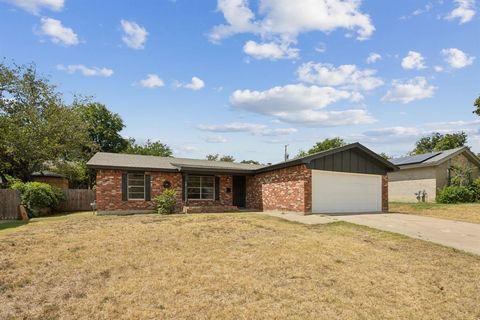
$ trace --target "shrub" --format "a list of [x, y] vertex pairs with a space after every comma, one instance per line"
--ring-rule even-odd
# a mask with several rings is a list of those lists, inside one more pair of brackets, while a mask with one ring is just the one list
[[475, 193], [470, 187], [460, 186], [447, 186], [441, 189], [437, 197], [437, 202], [442, 203], [466, 203], [475, 201]]
[[33, 216], [38, 216], [42, 214], [42, 209], [49, 208], [54, 209], [59, 205], [60, 201], [64, 199], [64, 195], [62, 190], [45, 183], [35, 182], [30, 182], [24, 183], [18, 181], [12, 184], [11, 188], [20, 191], [22, 203]]
[[478, 178], [474, 180], [471, 185], [471, 189], [473, 192], [475, 196], [475, 201], [480, 201], [480, 178]]
[[176, 191], [170, 188], [167, 188], [160, 194], [154, 199], [157, 205], [157, 212], [160, 214], [171, 214], [175, 212], [176, 210]]

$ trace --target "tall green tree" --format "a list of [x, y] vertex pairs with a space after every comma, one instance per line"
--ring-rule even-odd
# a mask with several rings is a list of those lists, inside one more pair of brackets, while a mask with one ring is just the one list
[[100, 103], [90, 101], [87, 99], [77, 99], [74, 103], [75, 108], [79, 113], [82, 120], [87, 126], [89, 137], [95, 146], [94, 150], [88, 150], [90, 154], [89, 156], [96, 151], [119, 153], [126, 150], [129, 145], [128, 140], [122, 137], [120, 133], [125, 126], [122, 119], [119, 115], [108, 110], [106, 106]]
[[472, 112], [480, 116], [480, 95], [474, 102], [474, 106], [476, 109]]
[[45, 163], [49, 161], [56, 161], [60, 159], [71, 160], [81, 156], [83, 146], [89, 146], [89, 140], [86, 125], [81, 120], [78, 113], [71, 107], [65, 105], [55, 86], [50, 83], [48, 79], [38, 74], [35, 65], [20, 66], [7, 64], [0, 62], [0, 170], [3, 175], [8, 174], [28, 181], [32, 172], [42, 169]]
[[243, 160], [239, 163], [246, 164], [251, 164], [260, 165], [260, 162], [259, 162], [255, 160]]
[[219, 157], [219, 154], [209, 154], [206, 156], [206, 160], [213, 161], [218, 161]]
[[235, 162], [235, 158], [233, 156], [229, 155], [222, 155], [224, 156], [220, 157], [219, 161], [230, 162]]
[[167, 157], [172, 157], [173, 153], [171, 149], [168, 145], [164, 144], [159, 141], [152, 141], [149, 139], [143, 144], [139, 144], [133, 139], [129, 139], [129, 144], [125, 150], [125, 153], [133, 154], [146, 155], [158, 156]]
[[428, 153], [430, 152], [446, 150], [461, 147], [466, 145], [467, 141], [467, 134], [462, 131], [455, 133], [443, 134], [436, 132], [428, 136], [423, 137], [418, 140], [415, 144], [415, 149], [411, 153], [412, 155]]
[[335, 137], [333, 138], [328, 138], [322, 141], [316, 143], [313, 147], [306, 151], [302, 150], [300, 150], [297, 156], [297, 157], [301, 157], [327, 150], [344, 146], [347, 144], [344, 139], [343, 139], [339, 137]]

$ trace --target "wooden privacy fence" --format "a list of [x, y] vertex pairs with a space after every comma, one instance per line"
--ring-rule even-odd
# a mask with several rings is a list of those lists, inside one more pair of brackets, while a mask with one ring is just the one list
[[[95, 191], [84, 189], [64, 189], [65, 200], [60, 203], [59, 206], [58, 211], [64, 212], [75, 211], [86, 211], [91, 210], [91, 204], [95, 199]], [[6, 189], [0, 189], [0, 220], [18, 219], [18, 207], [21, 203], [20, 192], [16, 190]]]
[[21, 204], [20, 193], [18, 190], [6, 189], [0, 189], [0, 220], [11, 219], [17, 219], [18, 215], [18, 206]]
[[59, 207], [59, 211], [65, 212], [72, 211], [86, 211], [91, 210], [91, 204], [95, 199], [95, 191], [91, 190], [83, 189], [64, 189], [65, 200], [60, 203]]

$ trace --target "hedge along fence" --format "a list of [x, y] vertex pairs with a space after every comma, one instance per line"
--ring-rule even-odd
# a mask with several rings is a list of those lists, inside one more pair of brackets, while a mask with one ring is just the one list
[[[95, 191], [84, 189], [63, 189], [65, 196], [65, 200], [60, 203], [58, 210], [62, 212], [75, 211], [86, 211], [91, 210], [91, 204], [95, 199]], [[9, 189], [0, 189], [0, 220], [19, 219], [18, 211], [18, 207], [21, 203], [20, 191]]]

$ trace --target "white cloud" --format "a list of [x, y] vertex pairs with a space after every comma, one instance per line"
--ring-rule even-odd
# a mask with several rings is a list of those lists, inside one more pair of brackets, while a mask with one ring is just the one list
[[403, 69], [407, 69], [411, 70], [412, 69], [416, 69], [418, 70], [426, 68], [425, 64], [424, 63], [424, 58], [421, 53], [413, 51], [409, 51], [407, 56], [402, 59], [401, 65]]
[[402, 82], [397, 80], [393, 81], [392, 87], [382, 99], [382, 101], [387, 102], [399, 102], [405, 104], [412, 102], [416, 100], [420, 100], [433, 97], [436, 87], [429, 85], [425, 77], [415, 77], [415, 78]]
[[352, 88], [358, 90], [372, 90], [384, 84], [381, 78], [375, 77], [376, 71], [371, 69], [360, 69], [355, 65], [343, 65], [336, 67], [330, 64], [324, 64], [320, 63], [316, 64], [312, 62], [302, 64], [298, 69], [297, 73], [299, 80], [304, 82], [330, 86], [341, 86], [347, 88]]
[[216, 42], [238, 33], [252, 33], [260, 35], [264, 38], [277, 37], [288, 43], [295, 42], [298, 35], [303, 32], [318, 31], [329, 33], [339, 28], [357, 32], [357, 39], [362, 40], [368, 39], [375, 30], [369, 15], [365, 14], [360, 11], [361, 0], [306, 0], [302, 1], [280, 0], [260, 0], [258, 14], [264, 18], [256, 20], [255, 13], [249, 8], [247, 0], [218, 0], [217, 9], [222, 12], [227, 23], [215, 26], [210, 34], [210, 40]]
[[364, 109], [347, 109], [349, 110], [335, 111], [311, 110], [304, 110], [297, 112], [281, 112], [276, 115], [279, 119], [285, 122], [308, 126], [319, 127], [326, 127], [348, 125], [371, 124], [376, 122], [377, 120]]
[[434, 70], [437, 72], [443, 72], [444, 70], [445, 69], [441, 66], [437, 65], [438, 66], [434, 66]]
[[373, 53], [370, 53], [366, 60], [367, 63], [370, 64], [376, 63], [376, 62], [381, 60], [382, 58], [382, 56], [380, 54], [372, 52]]
[[230, 96], [230, 102], [234, 107], [258, 113], [270, 115], [285, 112], [296, 112], [304, 110], [323, 108], [333, 103], [343, 100], [359, 101], [363, 97], [357, 93], [353, 93], [349, 91], [340, 90], [330, 87], [306, 86], [302, 84], [293, 84], [280, 87], [275, 87], [265, 91], [237, 90]]
[[123, 42], [129, 47], [135, 49], [143, 49], [145, 45], [147, 39], [148, 33], [145, 28], [139, 26], [136, 22], [124, 20], [121, 20], [121, 26], [124, 33], [122, 37]]
[[413, 145], [416, 140], [423, 136], [429, 135], [435, 132], [448, 133], [462, 131], [466, 132], [470, 138], [473, 137], [479, 136], [478, 127], [480, 120], [468, 121], [461, 121], [431, 122], [421, 124], [416, 127], [412, 127], [398, 126], [394, 127], [378, 128], [366, 131], [356, 137], [356, 138], [366, 142], [386, 144], [397, 144], [403, 142]]
[[210, 136], [205, 138], [205, 141], [209, 143], [226, 143], [228, 140], [224, 137], [220, 135], [215, 135], [217, 136]]
[[195, 76], [193, 76], [190, 83], [181, 83], [177, 81], [174, 84], [175, 87], [180, 88], [184, 88], [196, 91], [200, 90], [205, 87], [205, 82], [201, 79]]
[[65, 46], [78, 45], [79, 41], [77, 34], [70, 28], [63, 26], [61, 21], [56, 19], [48, 18], [42, 18], [41, 21], [40, 34], [50, 37], [50, 39], [53, 43], [67, 45]]
[[466, 23], [472, 20], [476, 13], [475, 8], [475, 0], [455, 0], [457, 7], [448, 14], [445, 18], [446, 19], [452, 21], [458, 19], [459, 19], [459, 23], [462, 24]]
[[72, 74], [76, 72], [79, 72], [85, 76], [93, 76], [108, 77], [112, 76], [114, 72], [113, 71], [112, 69], [105, 68], [91, 67], [87, 67], [83, 65], [79, 64], [75, 65], [69, 65], [65, 66], [61, 64], [60, 64], [56, 66], [58, 70], [64, 71], [68, 73]]
[[299, 49], [295, 48], [291, 48], [287, 43], [283, 44], [272, 42], [262, 43], [258, 43], [254, 41], [249, 41], [244, 45], [243, 49], [245, 53], [257, 59], [268, 59], [272, 60], [285, 59], [297, 59], [299, 56]]
[[443, 49], [442, 51], [442, 55], [444, 56], [444, 59], [449, 66], [453, 68], [458, 69], [463, 68], [469, 65], [473, 64], [475, 57], [467, 55], [466, 53], [456, 48], [451, 48], [447, 49]]
[[53, 11], [59, 11], [63, 8], [64, 4], [64, 0], [7, 0], [7, 2], [11, 3], [18, 7], [31, 13], [37, 15], [39, 14], [42, 8], [49, 9]]
[[362, 124], [375, 122], [374, 118], [368, 114], [366, 110], [358, 109], [352, 109], [340, 111], [328, 111], [318, 110], [339, 101], [350, 101], [355, 102], [359, 101], [363, 98], [359, 93], [336, 89], [331, 87], [306, 86], [302, 84], [293, 84], [280, 87], [275, 87], [265, 91], [237, 90], [230, 96], [230, 103], [234, 108], [245, 110], [264, 115], [271, 116], [283, 122], [300, 124], [310, 126], [332, 126], [354, 124]]
[[225, 133], [232, 132], [245, 132], [250, 133], [254, 135], [267, 136], [279, 136], [288, 135], [297, 132], [297, 129], [293, 128], [269, 128], [267, 125], [255, 123], [234, 122], [220, 125], [209, 125], [201, 124], [196, 127], [202, 131], [217, 132]]
[[148, 74], [146, 79], [144, 79], [140, 81], [140, 85], [146, 88], [157, 88], [162, 87], [165, 85], [164, 82], [158, 75], [154, 74]]

